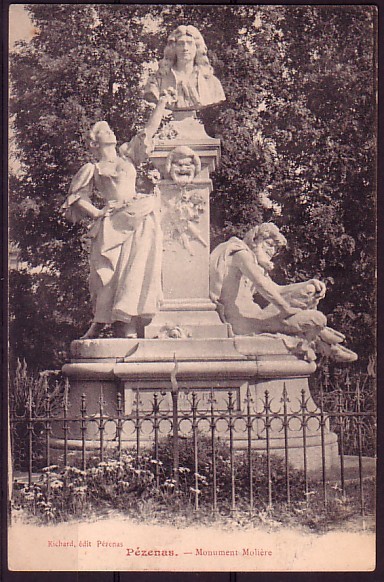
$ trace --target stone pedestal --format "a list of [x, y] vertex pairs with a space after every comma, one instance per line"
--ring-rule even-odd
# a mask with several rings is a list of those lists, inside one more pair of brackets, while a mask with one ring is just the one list
[[[206, 413], [206, 419], [199, 420], [199, 432], [210, 434], [209, 414], [212, 393], [214, 397], [214, 410], [217, 417], [216, 436], [228, 442], [228, 400], [230, 391], [234, 407], [234, 444], [237, 449], [247, 448], [246, 412], [247, 408], [247, 395], [251, 397], [251, 414], [263, 413], [263, 418], [254, 418], [252, 426], [252, 448], [265, 453], [268, 445], [270, 453], [285, 457], [285, 440], [288, 444], [288, 461], [299, 469], [304, 467], [303, 434], [300, 407], [303, 395], [307, 403], [307, 411], [315, 413], [319, 412], [310, 395], [307, 378], [315, 369], [315, 364], [307, 362], [290, 353], [281, 339], [266, 334], [253, 337], [238, 337], [223, 339], [107, 339], [74, 341], [71, 346], [72, 362], [64, 366], [63, 371], [70, 379], [71, 389], [70, 398], [73, 414], [80, 405], [80, 394], [85, 393], [87, 397], [87, 415], [98, 414], [100, 395], [102, 391], [103, 414], [116, 417], [117, 392], [123, 395], [123, 413], [130, 418], [124, 423], [123, 446], [134, 447], [136, 443], [135, 421], [137, 412], [141, 417], [148, 417], [141, 424], [140, 442], [142, 447], [149, 447], [153, 442], [153, 397], [156, 392], [159, 399], [159, 412], [165, 416], [160, 425], [159, 437], [171, 434], [172, 392], [171, 374], [177, 371], [176, 377], [179, 390], [178, 404], [180, 421], [179, 434], [183, 436], [191, 435], [191, 394], [196, 392], [198, 414]], [[322, 440], [320, 424], [317, 418], [308, 418], [306, 425], [306, 463], [309, 471], [318, 469], [321, 464]], [[337, 439], [326, 424], [323, 430], [323, 443], [327, 469], [337, 460]], [[112, 420], [105, 423], [104, 440], [107, 445], [116, 445], [116, 423]], [[98, 446], [96, 422], [87, 429], [88, 446]], [[270, 423], [268, 441], [265, 420], [265, 390], [268, 391]], [[80, 430], [73, 425], [71, 446], [79, 446]], [[289, 423], [284, 432], [284, 405]]]
[[[220, 141], [207, 135], [202, 124], [189, 112], [185, 112], [185, 116], [173, 121], [168, 129], [173, 138], [158, 139], [151, 161], [164, 177], [160, 182], [163, 241], [162, 281], [164, 298], [159, 312], [145, 330], [145, 338], [161, 337], [222, 338], [230, 336], [228, 326], [222, 323], [209, 296], [209, 269], [210, 239], [209, 196], [212, 189], [210, 174], [217, 166], [220, 156]], [[165, 169], [168, 156], [178, 147], [187, 145], [198, 157], [201, 164], [201, 170], [190, 183], [180, 184], [170, 179]]]

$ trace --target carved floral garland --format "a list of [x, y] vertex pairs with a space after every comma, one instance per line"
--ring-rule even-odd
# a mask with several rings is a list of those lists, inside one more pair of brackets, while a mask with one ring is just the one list
[[163, 227], [165, 240], [168, 241], [178, 240], [189, 253], [192, 257], [194, 253], [190, 245], [191, 240], [198, 240], [204, 247], [208, 246], [207, 242], [203, 239], [197, 226], [200, 220], [201, 216], [205, 211], [205, 203], [203, 195], [199, 194], [196, 190], [188, 193], [186, 189], [181, 189], [180, 195], [170, 199], [168, 202], [168, 210], [166, 223]]

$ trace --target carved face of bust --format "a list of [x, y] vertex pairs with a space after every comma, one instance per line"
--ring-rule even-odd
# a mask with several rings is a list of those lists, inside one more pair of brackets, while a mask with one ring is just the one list
[[196, 54], [196, 50], [197, 50], [195, 41], [191, 35], [183, 34], [176, 39], [176, 58], [178, 62], [194, 62]]
[[170, 170], [170, 175], [173, 181], [180, 185], [184, 185], [192, 182], [195, 176], [195, 165], [192, 156], [187, 156], [179, 159], [176, 159], [172, 162]]
[[276, 241], [272, 238], [265, 239], [256, 239], [256, 240], [251, 250], [253, 251], [256, 257], [258, 264], [267, 271], [273, 270], [274, 266], [272, 260], [275, 255], [277, 251], [277, 245]]

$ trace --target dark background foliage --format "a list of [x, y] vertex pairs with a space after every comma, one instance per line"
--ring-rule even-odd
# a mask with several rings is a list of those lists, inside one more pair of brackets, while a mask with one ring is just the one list
[[242, 235], [253, 223], [271, 219], [281, 227], [290, 242], [275, 271], [280, 282], [302, 280], [315, 275], [326, 281], [329, 290], [322, 306], [331, 324], [347, 335], [348, 345], [358, 352], [363, 366], [374, 350], [375, 312], [375, 206], [376, 130], [375, 7], [366, 5], [320, 6], [232, 6], [77, 4], [34, 4], [27, 7], [37, 32], [29, 43], [20, 42], [11, 56], [11, 111], [20, 168], [10, 179], [10, 234], [28, 268], [10, 275], [10, 331], [12, 355], [26, 359], [33, 368], [50, 368], [62, 365], [70, 340], [80, 336], [91, 318], [87, 287], [87, 255], [80, 239], [85, 227], [66, 223], [59, 212], [73, 174], [90, 158], [85, 137], [92, 122], [106, 118], [117, 133], [119, 143], [130, 139], [149, 113], [140, 96], [146, 63], [161, 58], [168, 33], [178, 24], [193, 24], [202, 32], [209, 49], [209, 57], [228, 97], [225, 103], [202, 113], [208, 134], [222, 139], [222, 164], [213, 176], [211, 241], [213, 246], [234, 234]]

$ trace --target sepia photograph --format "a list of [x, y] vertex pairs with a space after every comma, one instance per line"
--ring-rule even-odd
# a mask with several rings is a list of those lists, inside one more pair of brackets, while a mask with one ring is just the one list
[[376, 466], [377, 450], [376, 283], [378, 12], [376, 5], [203, 4], [30, 3], [9, 5], [8, 379], [7, 566], [10, 572], [373, 572], [376, 567]]

